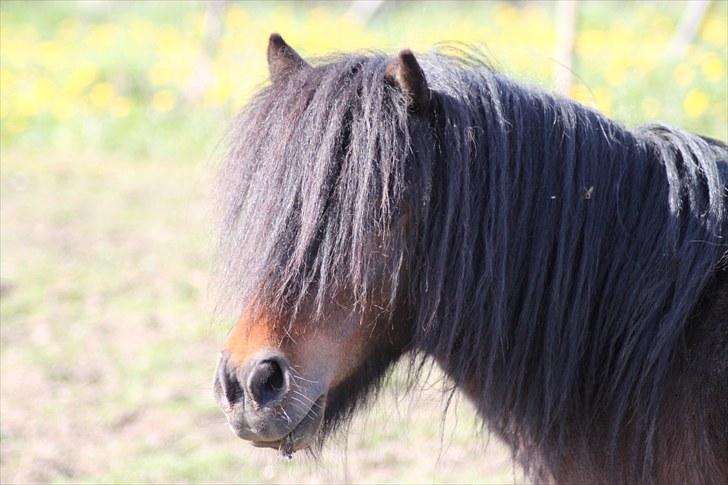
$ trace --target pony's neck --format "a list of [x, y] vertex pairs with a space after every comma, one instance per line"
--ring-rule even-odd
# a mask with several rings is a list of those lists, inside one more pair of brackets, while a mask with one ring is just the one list
[[664, 127], [628, 131], [598, 113], [570, 101], [527, 89], [495, 74], [475, 72], [462, 93], [453, 88], [440, 93], [439, 157], [431, 165], [432, 194], [418, 246], [425, 261], [415, 272], [415, 291], [419, 292], [418, 343], [425, 353], [435, 356], [451, 377], [475, 399], [481, 415], [536, 439], [554, 439], [552, 422], [562, 423], [577, 401], [582, 414], [568, 422], [586, 426], [597, 414], [618, 424], [637, 395], [644, 399], [646, 412], [652, 420], [663, 378], [690, 311], [724, 250], [720, 237], [725, 231], [722, 192], [725, 182], [720, 178], [715, 153], [699, 138]]

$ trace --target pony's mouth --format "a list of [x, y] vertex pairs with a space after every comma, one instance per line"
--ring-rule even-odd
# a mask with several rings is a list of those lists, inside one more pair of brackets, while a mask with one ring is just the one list
[[311, 406], [308, 412], [298, 423], [293, 430], [280, 440], [268, 441], [252, 441], [251, 444], [256, 447], [261, 447], [277, 449], [281, 454], [290, 458], [294, 452], [298, 451], [307, 447], [312, 443], [322, 423], [326, 402], [326, 394], [322, 394]]

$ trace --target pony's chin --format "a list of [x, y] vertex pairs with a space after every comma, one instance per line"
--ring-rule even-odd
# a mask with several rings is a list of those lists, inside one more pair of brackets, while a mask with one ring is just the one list
[[282, 439], [273, 441], [251, 441], [253, 446], [261, 448], [273, 448], [290, 457], [295, 452], [307, 448], [314, 442], [322, 424], [326, 405], [326, 394], [323, 394], [316, 400], [307, 413], [295, 427], [295, 428]]

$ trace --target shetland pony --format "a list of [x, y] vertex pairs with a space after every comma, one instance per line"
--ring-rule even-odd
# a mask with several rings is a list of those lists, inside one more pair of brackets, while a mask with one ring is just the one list
[[214, 384], [215, 394], [234, 433], [258, 446], [276, 448], [287, 454], [321, 445], [321, 439], [347, 421], [402, 356], [410, 356], [414, 371], [433, 360], [472, 401], [485, 425], [512, 448], [514, 456], [534, 480], [564, 483], [728, 483], [728, 148], [723, 143], [656, 123], [628, 130], [592, 109], [510, 80], [470, 55], [433, 53], [416, 58], [408, 49], [393, 57], [377, 53], [340, 55], [309, 64], [274, 33], [267, 48], [271, 80], [244, 108], [231, 132], [229, 151], [219, 173], [220, 238], [217, 277], [223, 300], [241, 316], [221, 352]]

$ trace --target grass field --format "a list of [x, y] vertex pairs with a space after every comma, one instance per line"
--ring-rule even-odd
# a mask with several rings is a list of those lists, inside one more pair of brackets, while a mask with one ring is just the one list
[[172, 164], [165, 161], [55, 154], [53, 159], [3, 153], [2, 170], [2, 387], [2, 483], [50, 481], [153, 482], [207, 481], [338, 482], [348, 477], [357, 481], [445, 481], [512, 480], [508, 454], [498, 448], [484, 461], [474, 418], [468, 406], [454, 406], [443, 435], [439, 423], [442, 410], [436, 378], [416, 401], [388, 391], [369, 417], [357, 421], [347, 443], [334, 444], [317, 466], [300, 454], [290, 462], [271, 451], [258, 451], [234, 437], [212, 399], [211, 382], [217, 352], [228, 327], [210, 322], [209, 307], [205, 302], [209, 242], [203, 171], [193, 164]]
[[[412, 395], [401, 395], [402, 378], [396, 373], [371, 412], [356, 419], [347, 440], [333, 441], [318, 463], [298, 454], [291, 462], [270, 451], [254, 449], [233, 436], [213, 401], [211, 383], [215, 360], [230, 323], [213, 321], [207, 283], [212, 245], [209, 188], [219, 141], [232, 114], [254, 88], [265, 81], [264, 47], [268, 32], [278, 30], [305, 55], [373, 47], [395, 50], [405, 46], [423, 50], [442, 40], [485, 43], [497, 66], [517, 77], [549, 88], [554, 67], [551, 57], [554, 38], [553, 5], [539, 2], [522, 8], [508, 3], [406, 4], [390, 8], [366, 25], [347, 15], [343, 4], [232, 4], [223, 16], [225, 30], [209, 63], [212, 79], [198, 92], [190, 94], [190, 75], [197, 69], [207, 12], [203, 3], [51, 3], [38, 5], [3, 1], [0, 5], [0, 398], [0, 482], [429, 482], [512, 482], [522, 478], [498, 442], [487, 444], [469, 404], [458, 397], [443, 419], [442, 381], [436, 373]], [[684, 57], [665, 59], [662, 50], [674, 31], [684, 4], [589, 2], [581, 12], [574, 68], [578, 77], [570, 95], [631, 125], [655, 119], [728, 140], [728, 3], [716, 0]]]

